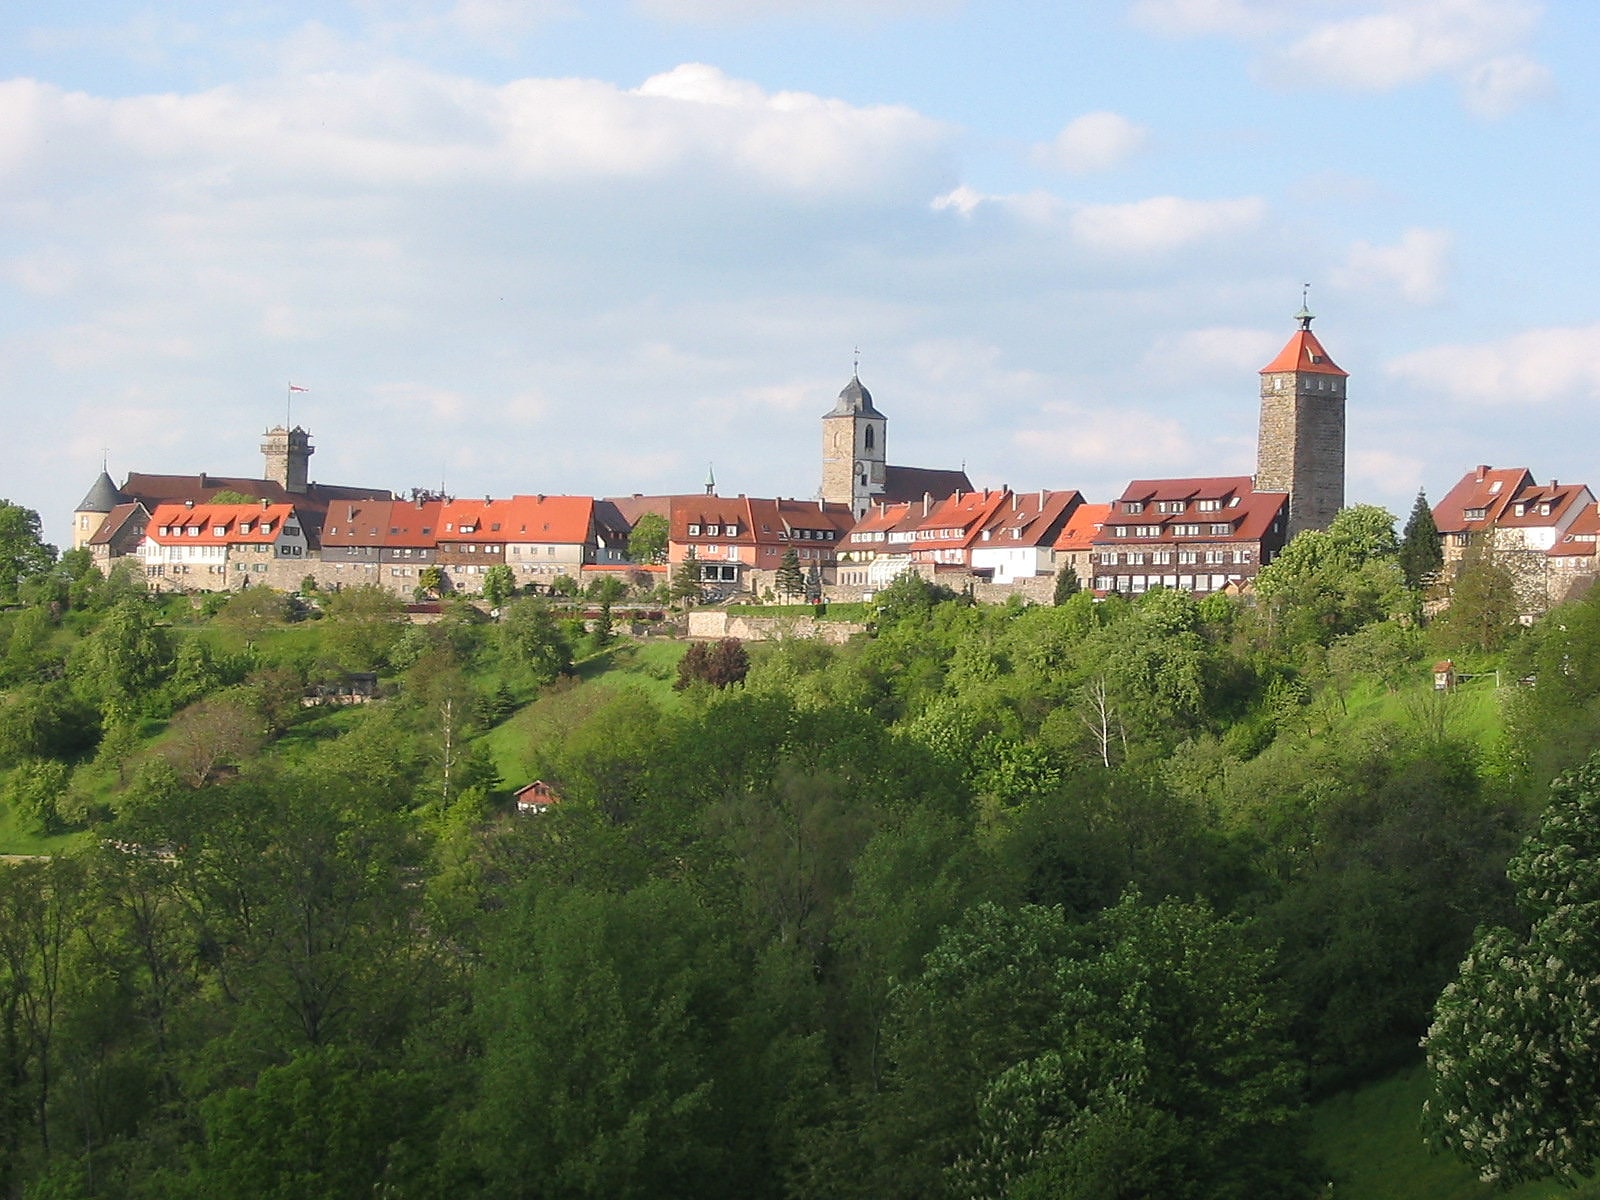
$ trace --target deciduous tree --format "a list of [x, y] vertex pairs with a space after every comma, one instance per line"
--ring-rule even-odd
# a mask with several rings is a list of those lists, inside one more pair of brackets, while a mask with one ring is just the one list
[[1517, 889], [1517, 904], [1529, 922], [1526, 934], [1495, 926], [1480, 933], [1454, 981], [1442, 993], [1425, 1043], [1433, 1090], [1425, 1112], [1435, 1138], [1489, 1181], [1504, 1185], [1551, 1176], [1573, 1184], [1600, 1166], [1600, 1127], [1594, 1120], [1595, 1096], [1600, 1093], [1600, 815], [1600, 757], [1558, 779], [1538, 829], [1509, 864], [1507, 875]]

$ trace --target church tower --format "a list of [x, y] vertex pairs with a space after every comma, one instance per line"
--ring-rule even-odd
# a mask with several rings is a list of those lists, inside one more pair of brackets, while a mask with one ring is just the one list
[[266, 431], [260, 448], [265, 460], [264, 477], [277, 483], [290, 493], [303, 494], [307, 491], [309, 458], [314, 452], [308, 432], [299, 426], [289, 429], [281, 425]]
[[863, 516], [884, 490], [886, 475], [886, 417], [873, 407], [872, 396], [855, 375], [841, 392], [834, 408], [822, 417], [822, 471], [821, 496], [824, 501], [849, 505], [855, 516]]
[[104, 468], [74, 512], [72, 549], [80, 549], [88, 545], [106, 517], [116, 506], [125, 502], [125, 498]]
[[1276, 358], [1261, 370], [1260, 410], [1256, 491], [1288, 493], [1288, 539], [1307, 529], [1325, 529], [1344, 504], [1346, 416], [1345, 411], [1347, 374], [1331, 360], [1310, 328], [1314, 315], [1303, 305], [1296, 318], [1300, 326]]

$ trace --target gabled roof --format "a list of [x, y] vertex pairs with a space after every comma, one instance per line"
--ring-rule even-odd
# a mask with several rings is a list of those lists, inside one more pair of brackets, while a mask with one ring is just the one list
[[1154, 503], [1159, 501], [1228, 500], [1254, 491], [1251, 476], [1132, 480], [1111, 508], [1112, 518], [1122, 515], [1124, 505], [1130, 502]]
[[501, 521], [503, 534], [508, 543], [551, 543], [572, 545], [587, 544], [591, 541], [595, 515], [595, 500], [588, 496], [520, 495], [512, 496]]
[[1108, 504], [1086, 504], [1079, 505], [1072, 513], [1053, 544], [1055, 549], [1065, 551], [1088, 549], [1092, 541], [1108, 518], [1112, 506]]
[[274, 544], [282, 535], [286, 524], [298, 523], [295, 509], [291, 504], [209, 504], [162, 504], [154, 509], [146, 526], [145, 539], [163, 545], [207, 545]]
[[1013, 547], [1052, 546], [1073, 511], [1083, 503], [1081, 493], [1075, 490], [1054, 491], [1041, 490], [1037, 492], [1009, 492], [1009, 501], [999, 507], [980, 533], [981, 543]]
[[1595, 557], [1600, 543], [1600, 506], [1591, 501], [1577, 513], [1562, 535], [1546, 554], [1551, 557]]
[[131, 534], [142, 535], [144, 526], [148, 523], [150, 515], [143, 505], [136, 501], [118, 504], [108, 512], [89, 541], [90, 546], [111, 545], [125, 528], [130, 528]]
[[128, 475], [120, 490], [126, 499], [141, 501], [152, 512], [160, 504], [186, 501], [207, 502], [218, 492], [231, 491], [276, 503], [293, 504], [305, 530], [312, 549], [318, 547], [325, 514], [331, 504], [338, 500], [361, 499], [393, 499], [389, 490], [310, 483], [304, 493], [289, 492], [278, 481], [243, 477], [223, 477], [202, 473], [194, 476], [134, 473]]
[[[1170, 543], [1256, 542], [1268, 538], [1273, 526], [1287, 511], [1288, 493], [1254, 491], [1250, 477], [1215, 477], [1211, 478], [1132, 481], [1110, 509], [1099, 532], [1090, 539], [1094, 546], [1135, 546]], [[1162, 502], [1184, 501], [1184, 512], [1162, 513], [1154, 506]], [[1199, 526], [1198, 534], [1177, 534], [1174, 525]], [[1138, 535], [1133, 528], [1160, 526], [1158, 535]], [[1220, 503], [1214, 510], [1201, 511], [1197, 504], [1203, 501]], [[1143, 504], [1143, 512], [1125, 512], [1129, 503]], [[1213, 526], [1228, 525], [1225, 533], [1213, 532]], [[1119, 527], [1128, 531], [1121, 537], [1114, 531]]]
[[[911, 549], [947, 549], [971, 546], [1011, 494], [1007, 490], [1001, 490], [958, 493], [929, 506], [925, 515], [913, 504], [909, 516], [900, 523], [899, 529], [915, 531]], [[941, 537], [941, 531], [956, 531], [955, 537]]]
[[1534, 484], [1533, 475], [1525, 468], [1494, 469], [1486, 465], [1480, 465], [1465, 474], [1433, 508], [1435, 524], [1441, 534], [1463, 533], [1484, 528], [1497, 523], [1516, 495]]
[[758, 542], [795, 540], [797, 531], [817, 532], [822, 531], [832, 532], [831, 541], [841, 541], [855, 525], [854, 516], [849, 506], [841, 503], [779, 498], [767, 500], [755, 498], [749, 501], [752, 528]]
[[1576, 515], [1576, 509], [1590, 503], [1594, 499], [1586, 485], [1564, 485], [1554, 481], [1548, 486], [1532, 485], [1519, 491], [1504, 508], [1497, 523], [1500, 527], [1519, 528], [1561, 528]]
[[911, 514], [912, 506], [908, 501], [898, 503], [877, 503], [858, 521], [851, 528], [850, 533], [883, 533], [900, 525]]
[[322, 534], [322, 545], [326, 547], [386, 547], [430, 548], [436, 545], [443, 502], [438, 500], [354, 500], [336, 502], [328, 508]]
[[[728, 498], [703, 494], [671, 497], [669, 521], [669, 541], [680, 542], [696, 539], [714, 542], [754, 543], [755, 537], [749, 503], [745, 497]], [[725, 531], [730, 524], [737, 528], [737, 534], [731, 537]], [[718, 531], [715, 535], [707, 532], [714, 525]], [[697, 527], [693, 534], [688, 528], [692, 525]]]
[[925, 495], [934, 500], [941, 500], [957, 493], [969, 493], [974, 490], [965, 470], [934, 469], [886, 465], [885, 470], [885, 483], [883, 491], [875, 499], [888, 503], [921, 501]]

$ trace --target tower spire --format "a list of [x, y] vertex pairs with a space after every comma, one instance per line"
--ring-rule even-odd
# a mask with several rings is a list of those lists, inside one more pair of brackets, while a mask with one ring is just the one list
[[1308, 282], [1302, 285], [1302, 304], [1300, 310], [1295, 314], [1295, 318], [1299, 323], [1302, 330], [1309, 331], [1314, 315], [1309, 309], [1309, 291], [1311, 284]]

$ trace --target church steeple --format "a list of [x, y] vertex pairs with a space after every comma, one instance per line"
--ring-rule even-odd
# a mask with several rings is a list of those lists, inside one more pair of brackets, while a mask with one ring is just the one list
[[834, 408], [822, 416], [822, 479], [820, 493], [824, 501], [847, 504], [857, 516], [863, 516], [884, 489], [886, 474], [886, 417], [874, 406], [871, 394], [861, 382], [857, 368], [848, 384], [841, 390]]
[[1344, 504], [1346, 372], [1333, 361], [1310, 328], [1314, 317], [1305, 302], [1295, 317], [1299, 327], [1276, 357], [1261, 369], [1260, 412], [1256, 490], [1288, 493], [1288, 538], [1306, 529], [1325, 529]]

